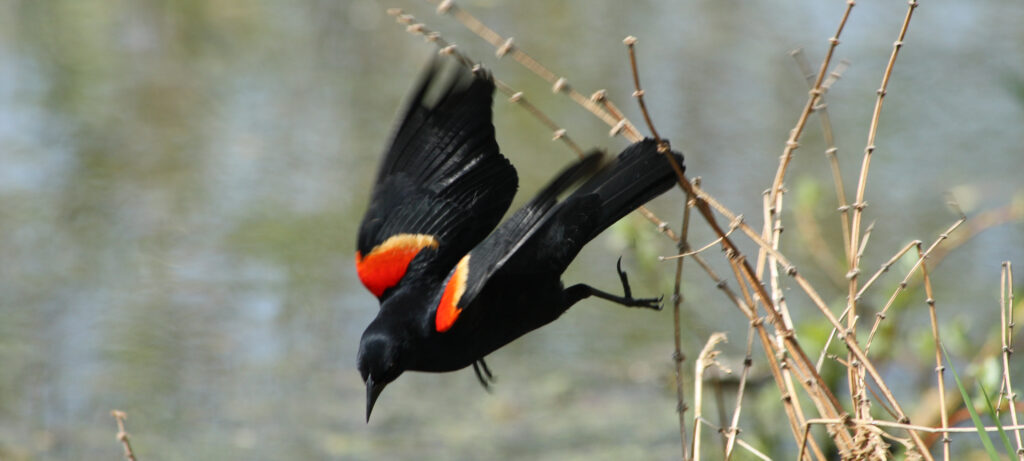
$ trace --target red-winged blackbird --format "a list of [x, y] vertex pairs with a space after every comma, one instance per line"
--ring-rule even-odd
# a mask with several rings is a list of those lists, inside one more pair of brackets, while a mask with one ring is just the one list
[[[625, 273], [618, 269], [625, 295], [615, 296], [581, 283], [564, 288], [560, 276], [585, 244], [623, 216], [670, 188], [675, 180], [674, 171], [650, 138], [627, 147], [614, 161], [604, 163], [602, 153], [591, 153], [563, 171], [528, 203], [495, 229], [517, 190], [517, 173], [507, 159], [500, 154], [490, 116], [494, 86], [490, 75], [478, 67], [471, 72], [460, 65], [446, 84], [438, 82], [441, 64], [434, 59], [419, 84], [385, 154], [358, 237], [356, 267], [361, 282], [380, 300], [380, 311], [362, 335], [357, 361], [367, 390], [367, 420], [382, 389], [406, 370], [437, 372], [458, 370], [471, 365], [485, 388], [492, 377], [483, 359], [486, 355], [521, 336], [552, 321], [581, 299], [594, 296], [632, 307], [660, 308], [661, 298], [633, 299]], [[583, 182], [560, 202], [557, 196]], [[673, 153], [681, 165], [683, 156]]]

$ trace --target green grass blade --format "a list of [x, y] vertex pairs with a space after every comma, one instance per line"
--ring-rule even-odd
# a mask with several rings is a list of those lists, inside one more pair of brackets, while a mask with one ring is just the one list
[[1009, 438], [1005, 432], [989, 396], [983, 384], [979, 380], [978, 384], [983, 395], [984, 395], [988, 413], [995, 423], [1007, 453], [1011, 455], [1015, 453], [1015, 451], [1012, 446]]
[[993, 443], [989, 435], [985, 430], [984, 426], [974, 408], [973, 402], [969, 394], [963, 385], [953, 365], [945, 348], [940, 344], [945, 358], [953, 375], [958, 388], [965, 403], [965, 405], [977, 430], [982, 443], [991, 460], [996, 461], [1001, 460], [994, 447]]

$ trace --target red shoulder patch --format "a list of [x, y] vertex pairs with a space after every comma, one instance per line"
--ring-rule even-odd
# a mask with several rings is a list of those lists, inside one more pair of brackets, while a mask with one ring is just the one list
[[389, 238], [372, 249], [366, 256], [357, 251], [355, 261], [357, 273], [364, 286], [372, 293], [379, 298], [385, 291], [398, 283], [405, 274], [409, 265], [419, 252], [425, 248], [437, 249], [439, 243], [433, 236], [424, 234], [398, 234]]
[[444, 332], [450, 329], [461, 312], [458, 303], [465, 291], [469, 270], [468, 262], [469, 264], [470, 255], [466, 254], [459, 262], [456, 266], [452, 275], [449, 279], [446, 285], [436, 312], [435, 323], [436, 330], [439, 332]]

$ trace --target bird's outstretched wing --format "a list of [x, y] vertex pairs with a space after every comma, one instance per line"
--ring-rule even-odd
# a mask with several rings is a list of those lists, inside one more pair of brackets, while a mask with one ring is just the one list
[[[458, 64], [444, 66], [439, 58], [435, 58], [424, 73], [398, 125], [381, 164], [367, 210], [361, 223], [357, 242], [356, 267], [362, 283], [383, 302], [392, 289], [416, 273], [421, 281], [433, 274], [440, 279], [497, 225], [514, 197], [518, 181], [515, 169], [500, 153], [495, 139], [491, 110], [494, 88], [493, 80], [487, 72], [478, 68], [472, 71]], [[454, 75], [445, 80], [441, 75], [443, 67], [454, 68]]]
[[435, 316], [435, 328], [439, 333], [449, 330], [465, 307], [469, 306], [496, 272], [500, 270], [525, 242], [529, 241], [555, 209], [559, 195], [599, 170], [605, 155], [594, 151], [566, 169], [543, 189], [529, 202], [507, 220], [492, 234], [468, 254], [460, 259], [447, 280]]
[[[600, 165], [599, 156], [591, 155], [568, 168], [554, 180], [535, 198], [506, 221], [490, 236], [459, 261], [446, 281], [443, 293], [435, 313], [435, 330], [444, 332], [452, 328], [465, 310], [468, 318], [475, 316], [472, 310], [488, 308], [473, 302], [490, 284], [517, 283], [523, 274], [561, 274], [586, 243], [623, 216], [669, 189], [675, 181], [675, 174], [654, 140], [647, 139], [630, 145], [611, 163], [594, 173]], [[590, 178], [561, 202], [556, 200], [558, 196], [580, 180]], [[682, 156], [674, 152], [678, 162], [682, 163]]]

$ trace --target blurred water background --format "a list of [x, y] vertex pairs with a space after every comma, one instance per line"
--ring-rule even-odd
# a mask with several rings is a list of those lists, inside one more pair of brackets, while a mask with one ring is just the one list
[[[364, 421], [364, 387], [353, 366], [359, 335], [376, 311], [376, 301], [359, 285], [353, 270], [354, 235], [393, 115], [433, 49], [385, 16], [384, 7], [401, 6], [436, 28], [559, 121], [580, 144], [618, 151], [626, 142], [607, 137], [607, 127], [511, 61], [497, 61], [491, 48], [425, 2], [136, 0], [4, 0], [0, 13], [0, 460], [118, 459], [112, 408], [127, 410], [137, 453], [142, 460], [243, 459], [526, 459], [565, 460], [674, 459], [679, 450], [671, 356], [671, 312], [635, 312], [598, 301], [582, 302], [558, 321], [487, 358], [499, 380], [492, 395], [481, 390], [472, 372], [405, 375], [384, 392], [369, 426]], [[816, 68], [846, 3], [842, 1], [771, 2], [574, 0], [565, 2], [466, 0], [459, 3], [587, 94], [602, 87], [638, 123], [622, 37], [638, 35], [642, 77], [657, 128], [686, 153], [690, 176], [703, 176], [707, 190], [760, 227], [761, 194], [769, 185], [785, 141], [806, 98], [806, 85], [788, 52], [802, 46]], [[864, 262], [871, 271], [910, 239], [932, 240], [956, 218], [945, 204], [951, 193], [969, 215], [1022, 202], [1024, 155], [1024, 3], [935, 0], [918, 7], [887, 95], [869, 184], [867, 220], [876, 222]], [[1024, 262], [1024, 230], [1018, 217], [962, 244], [933, 271], [944, 336], [969, 373], [971, 355], [994, 334], [1000, 261]], [[905, 2], [858, 2], [836, 53], [853, 64], [827, 97], [851, 197], [878, 84], [906, 9]], [[839, 224], [820, 126], [812, 119], [788, 179], [786, 251], [836, 307], [844, 303]], [[674, 250], [645, 222], [633, 216], [591, 244], [565, 278], [615, 288], [614, 260], [623, 254], [637, 293], [670, 293], [674, 266], [655, 259]], [[923, 294], [912, 288], [873, 352], [908, 401], [935, 381]], [[520, 203], [572, 156], [535, 119], [499, 98], [494, 108], [499, 144], [521, 173]], [[684, 349], [691, 361], [711, 331], [729, 331], [726, 360], [741, 361], [747, 322], [694, 266], [687, 266]], [[744, 412], [744, 438], [769, 453], [783, 456], [793, 447], [779, 419], [778, 397], [756, 350], [750, 405]], [[796, 288], [788, 296], [804, 341], [813, 346], [827, 331]], [[880, 306], [913, 261], [906, 261], [864, 300], [869, 311]], [[652, 207], [678, 227], [681, 195], [672, 191]], [[798, 237], [813, 234], [817, 222], [827, 252]], [[702, 244], [712, 238], [705, 225], [696, 224], [692, 241]]]

